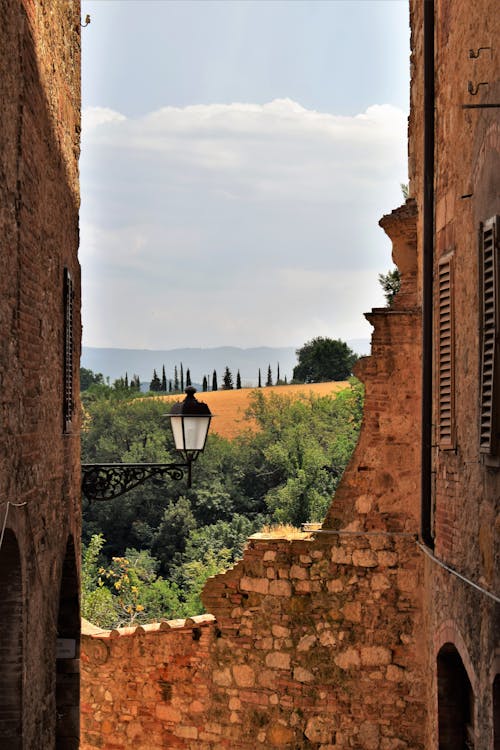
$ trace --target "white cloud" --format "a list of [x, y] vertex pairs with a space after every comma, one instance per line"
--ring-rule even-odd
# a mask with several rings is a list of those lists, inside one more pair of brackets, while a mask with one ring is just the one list
[[139, 346], [297, 344], [320, 333], [350, 338], [369, 334], [361, 312], [381, 303], [376, 274], [391, 266], [389, 246], [376, 221], [401, 201], [399, 183], [406, 180], [406, 115], [389, 105], [375, 105], [353, 118], [308, 110], [286, 98], [260, 105], [240, 103], [166, 107], [134, 120], [105, 108], [91, 108], [84, 112], [82, 167], [82, 260], [85, 288], [84, 304], [85, 342], [90, 345]]

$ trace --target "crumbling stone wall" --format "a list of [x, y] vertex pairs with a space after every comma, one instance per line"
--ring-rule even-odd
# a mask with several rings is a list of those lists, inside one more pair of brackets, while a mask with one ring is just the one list
[[82, 726], [83, 748], [201, 748], [348, 748], [423, 748], [424, 710], [422, 677], [418, 664], [422, 648], [420, 610], [421, 560], [412, 535], [354, 534], [341, 532], [290, 540], [252, 536], [242, 561], [230, 571], [209, 581], [203, 594], [207, 608], [216, 613], [216, 621], [209, 617], [84, 636]]
[[[78, 167], [80, 107], [80, 4], [71, 0], [0, 0], [0, 477], [0, 524], [6, 523], [8, 548], [0, 551], [0, 567], [10, 565], [11, 581], [19, 579], [15, 628], [19, 638], [21, 659], [1, 659], [2, 687], [20, 694], [14, 734], [10, 718], [0, 710], [0, 746], [37, 749], [55, 747], [57, 730], [58, 747], [75, 747], [75, 741], [64, 744], [62, 729], [56, 730], [56, 645], [59, 623], [73, 619], [64, 611], [70, 601], [78, 622], [78, 573], [62, 587], [66, 605], [59, 607], [64, 560], [73, 555], [73, 571], [78, 570], [80, 519], [78, 409], [70, 433], [63, 434], [63, 402], [64, 336], [63, 291], [64, 267], [71, 270], [75, 287], [73, 331], [74, 393], [78, 394], [78, 363], [80, 344], [78, 237]], [[76, 726], [78, 696], [74, 678], [71, 696], [74, 728]], [[62, 682], [60, 678], [57, 712], [65, 716]], [[0, 639], [3, 644], [10, 641], [3, 629], [11, 620], [0, 617]], [[76, 660], [64, 667], [77, 670]], [[74, 640], [79, 640], [77, 624]]]
[[416, 544], [419, 474], [415, 453], [419, 429], [419, 311], [416, 300], [415, 205], [410, 202], [381, 221], [393, 241], [394, 257], [406, 270], [401, 296], [393, 308], [375, 310], [368, 316], [374, 327], [371, 357], [361, 361], [358, 372], [366, 384], [365, 415], [359, 444], [321, 529], [289, 539], [260, 535], [250, 538], [242, 561], [225, 573], [207, 581], [202, 597], [210, 618], [84, 635], [82, 661], [82, 747], [86, 750], [172, 747], [205, 749], [300, 748], [386, 750], [425, 748], [425, 683], [423, 675], [422, 555]]

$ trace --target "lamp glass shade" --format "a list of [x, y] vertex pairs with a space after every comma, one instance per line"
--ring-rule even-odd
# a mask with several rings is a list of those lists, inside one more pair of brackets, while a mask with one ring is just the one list
[[171, 425], [176, 449], [180, 451], [196, 452], [203, 451], [207, 437], [211, 416], [205, 416], [171, 415]]

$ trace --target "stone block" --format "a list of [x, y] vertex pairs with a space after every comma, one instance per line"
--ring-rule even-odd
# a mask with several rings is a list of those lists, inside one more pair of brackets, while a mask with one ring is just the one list
[[286, 670], [290, 669], [290, 654], [285, 652], [272, 652], [267, 654], [265, 660], [266, 665], [271, 668], [278, 669]]
[[392, 660], [392, 655], [390, 649], [380, 646], [371, 646], [367, 647], [362, 647], [360, 651], [361, 655], [361, 663], [365, 666], [378, 666], [390, 664]]

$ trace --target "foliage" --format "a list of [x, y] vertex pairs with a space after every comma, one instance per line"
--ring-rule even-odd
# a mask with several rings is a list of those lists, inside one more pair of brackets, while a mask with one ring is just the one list
[[388, 307], [392, 306], [395, 297], [399, 291], [401, 282], [399, 269], [395, 267], [389, 270], [386, 274], [379, 274], [378, 277], [379, 282], [383, 290], [386, 301]]
[[273, 385], [272, 374], [272, 372], [270, 364], [269, 363], [268, 367], [266, 383], [267, 388], [268, 387]]
[[226, 366], [223, 378], [223, 389], [226, 390], [232, 390], [234, 386], [233, 385], [233, 380], [231, 372], [228, 366]]
[[80, 390], [83, 391], [87, 390], [92, 384], [104, 384], [104, 377], [102, 373], [94, 373], [91, 369], [80, 367]]
[[162, 390], [162, 385], [160, 380], [157, 374], [156, 369], [154, 369], [152, 379], [150, 383], [149, 390], [153, 392], [158, 392]]
[[[83, 543], [82, 583], [84, 616], [102, 627], [113, 627], [120, 623], [186, 616], [201, 611], [200, 593], [207, 577], [227, 567], [240, 557], [247, 538], [268, 523], [287, 523], [296, 525], [323, 517], [355, 444], [361, 420], [363, 395], [361, 385], [353, 379], [350, 387], [333, 397], [287, 396], [263, 389], [254, 391], [247, 417], [256, 422], [260, 430], [248, 430], [230, 442], [214, 433], [208, 436], [207, 447], [194, 466], [193, 487], [187, 489], [185, 482], [166, 479], [151, 481], [112, 501], [83, 505]], [[172, 405], [154, 398], [122, 398], [112, 388], [95, 385], [91, 388], [105, 387], [106, 391], [85, 403], [85, 425], [82, 435], [82, 460], [86, 462], [169, 462], [178, 460], [166, 414]]]
[[293, 372], [293, 381], [309, 383], [346, 380], [351, 376], [354, 363], [357, 361], [357, 356], [344, 341], [321, 337], [317, 337], [306, 343], [296, 351], [298, 363]]

